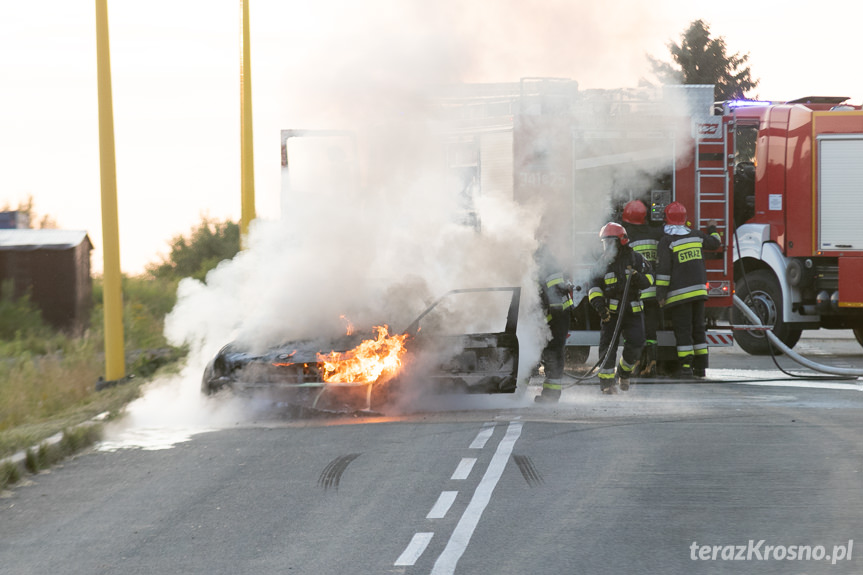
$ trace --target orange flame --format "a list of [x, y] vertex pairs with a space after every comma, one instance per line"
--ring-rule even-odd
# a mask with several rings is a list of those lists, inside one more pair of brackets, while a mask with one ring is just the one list
[[331, 383], [372, 383], [378, 380], [384, 373], [394, 374], [400, 369], [405, 351], [404, 343], [407, 338], [407, 334], [389, 336], [387, 326], [375, 326], [377, 333], [376, 338], [365, 340], [352, 350], [342, 353], [333, 351], [328, 354], [317, 354], [317, 361], [323, 364], [321, 374], [324, 381]]
[[344, 321], [346, 324], [346, 330], [348, 336], [352, 335], [354, 331], [354, 327], [351, 321], [343, 314], [341, 316], [340, 314], [340, 319]]

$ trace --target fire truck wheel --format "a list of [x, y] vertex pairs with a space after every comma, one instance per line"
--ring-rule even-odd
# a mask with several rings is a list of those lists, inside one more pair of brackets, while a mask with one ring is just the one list
[[565, 363], [568, 367], [570, 365], [578, 366], [582, 365], [587, 361], [590, 351], [590, 346], [566, 346], [565, 351]]
[[863, 327], [858, 327], [860, 328], [854, 328], [853, 331], [855, 337], [858, 343], [862, 346], [863, 346]]
[[[745, 281], [741, 278], [736, 284], [739, 296], [759, 317], [764, 325], [772, 325], [774, 334], [786, 345], [791, 349], [799, 341], [802, 331], [786, 324], [782, 320], [783, 315], [781, 293], [778, 282], [772, 272], [768, 270], [757, 270], [747, 274]], [[757, 331], [749, 331], [737, 330], [734, 335], [734, 339], [743, 350], [752, 355], [767, 355], [771, 353], [771, 348], [765, 334]], [[734, 324], [751, 324], [741, 311], [734, 307], [732, 314]], [[782, 353], [774, 348], [772, 353], [777, 354]]]

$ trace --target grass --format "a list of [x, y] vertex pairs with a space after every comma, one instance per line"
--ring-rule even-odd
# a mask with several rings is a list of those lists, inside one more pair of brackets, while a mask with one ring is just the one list
[[[0, 459], [24, 450], [28, 451], [23, 467], [7, 463], [0, 464], [0, 489], [19, 480], [22, 473], [42, 469], [98, 440], [99, 425], [83, 424], [106, 412], [112, 417], [117, 417], [128, 403], [139, 397], [143, 384], [160, 373], [174, 371], [187, 350], [170, 346], [163, 336], [164, 318], [175, 303], [176, 282], [145, 277], [124, 278], [124, 339], [126, 347], [126, 378], [118, 385], [96, 389], [104, 372], [104, 342], [101, 280], [94, 280], [92, 313], [89, 332], [74, 336], [53, 330], [43, 323], [40, 314], [26, 298], [13, 300], [6, 285], [0, 292]], [[62, 432], [63, 439], [58, 444], [46, 445], [45, 440]]]

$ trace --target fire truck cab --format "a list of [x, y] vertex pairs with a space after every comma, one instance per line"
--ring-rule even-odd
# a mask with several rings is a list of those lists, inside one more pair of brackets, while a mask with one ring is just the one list
[[[717, 134], [700, 134], [695, 140], [697, 181], [702, 183], [709, 174], [723, 172], [725, 176], [709, 186], [719, 193], [725, 188], [726, 222], [733, 276], [727, 277], [714, 267], [709, 274], [710, 283], [731, 280], [737, 293], [789, 348], [794, 346], [804, 329], [853, 329], [859, 341], [863, 332], [863, 281], [863, 206], [859, 200], [863, 187], [863, 112], [859, 106], [848, 106], [846, 97], [810, 97], [783, 103], [743, 101], [716, 104]], [[768, 342], [761, 331], [736, 330], [735, 339], [745, 351], [755, 354], [769, 353]], [[701, 218], [717, 216], [717, 208], [705, 194], [705, 185], [699, 186], [693, 201]], [[743, 314], [732, 307], [732, 324], [746, 324]], [[725, 161], [717, 161], [722, 149]]]

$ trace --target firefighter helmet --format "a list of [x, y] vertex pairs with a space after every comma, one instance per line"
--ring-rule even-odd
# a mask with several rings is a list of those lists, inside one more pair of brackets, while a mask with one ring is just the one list
[[667, 205], [664, 212], [665, 216], [665, 222], [670, 225], [685, 225], [687, 216], [686, 208], [680, 203], [675, 201]]
[[604, 225], [600, 231], [600, 239], [605, 240], [615, 238], [619, 241], [620, 245], [627, 245], [629, 242], [629, 238], [624, 228], [619, 224], [611, 222]]
[[646, 216], [647, 209], [644, 203], [640, 200], [633, 200], [625, 204], [622, 215], [622, 219], [624, 222], [636, 225], [644, 225]]

